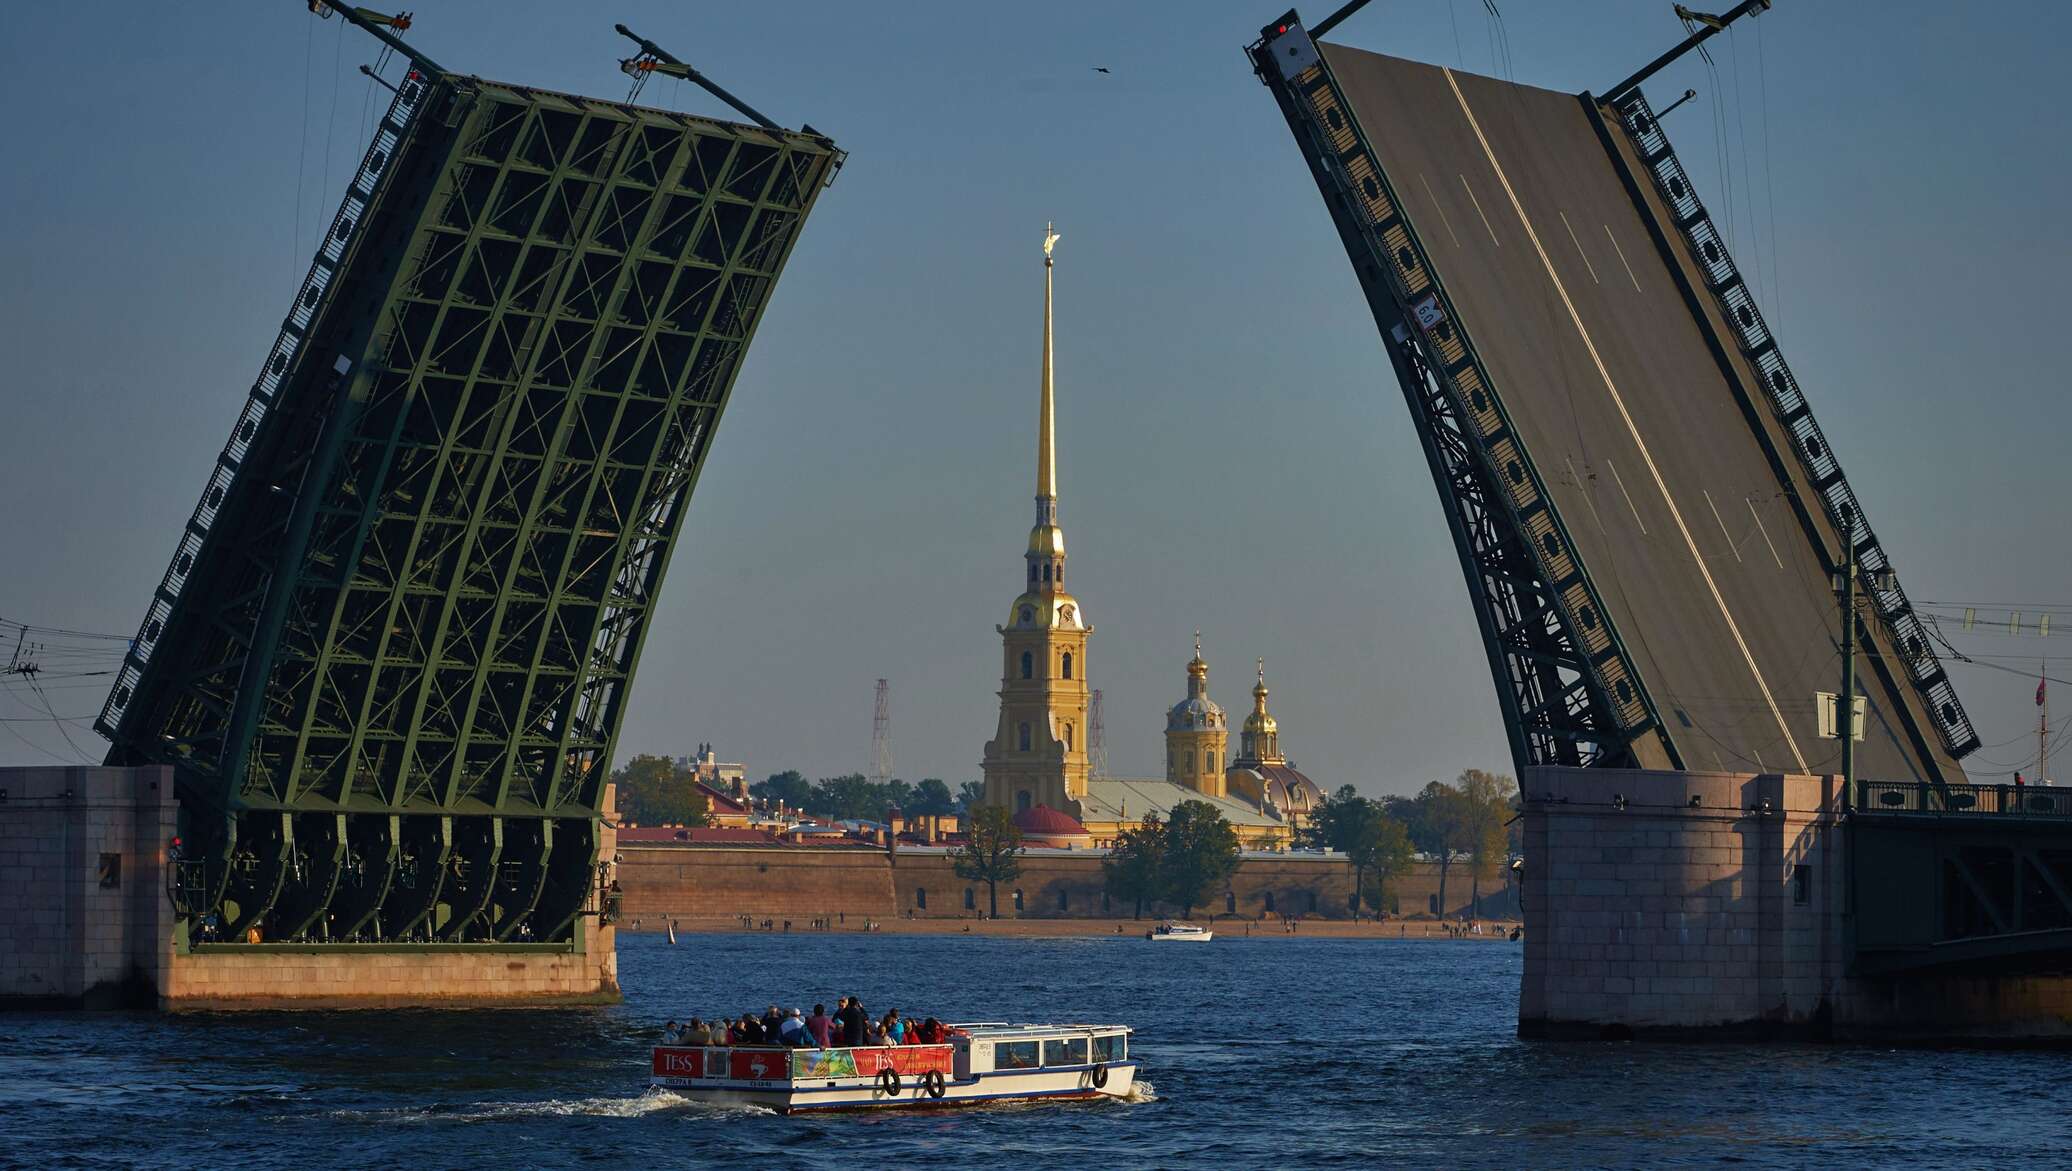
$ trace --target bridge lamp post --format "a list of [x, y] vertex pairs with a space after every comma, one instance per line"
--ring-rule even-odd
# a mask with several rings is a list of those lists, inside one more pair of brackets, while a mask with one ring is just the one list
[[[1835, 587], [1840, 599], [1840, 614], [1842, 626], [1842, 668], [1841, 687], [1835, 703], [1835, 730], [1841, 744], [1841, 767], [1844, 808], [1852, 808], [1855, 802], [1856, 687], [1855, 682], [1856, 632], [1856, 584], [1859, 565], [1857, 557], [1856, 527], [1853, 523], [1846, 529], [1844, 568], [1836, 576]], [[1869, 584], [1874, 595], [1892, 589], [1895, 574], [1889, 564], [1871, 572]]]

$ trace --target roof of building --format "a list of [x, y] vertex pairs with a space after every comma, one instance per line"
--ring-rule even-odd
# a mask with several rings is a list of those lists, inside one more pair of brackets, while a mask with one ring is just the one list
[[1233, 825], [1253, 828], [1282, 827], [1285, 823], [1280, 817], [1262, 811], [1245, 802], [1225, 797], [1215, 797], [1161, 778], [1107, 778], [1087, 780], [1087, 793], [1080, 801], [1083, 819], [1095, 821], [1139, 821], [1153, 812], [1164, 819], [1175, 805], [1188, 800], [1202, 801], [1212, 806]]
[[1068, 814], [1040, 803], [1029, 809], [1020, 811], [1013, 815], [1013, 822], [1024, 834], [1059, 835], [1086, 834], [1086, 829], [1082, 823]]
[[1233, 765], [1231, 771], [1247, 771], [1261, 778], [1262, 788], [1272, 795], [1273, 801], [1285, 813], [1308, 814], [1324, 801], [1325, 795], [1319, 786], [1299, 771], [1282, 764], [1240, 763]]

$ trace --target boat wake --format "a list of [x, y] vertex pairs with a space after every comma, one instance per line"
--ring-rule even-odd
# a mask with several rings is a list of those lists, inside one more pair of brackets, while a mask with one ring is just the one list
[[383, 1123], [479, 1122], [540, 1117], [591, 1117], [636, 1118], [663, 1112], [677, 1112], [697, 1116], [767, 1115], [774, 1112], [755, 1105], [696, 1102], [662, 1088], [651, 1088], [645, 1093], [629, 1097], [604, 1097], [506, 1102], [462, 1103], [387, 1109], [330, 1111], [329, 1116], [337, 1119]]
[[1132, 1083], [1128, 1093], [1122, 1096], [1119, 1100], [1128, 1103], [1146, 1103], [1158, 1101], [1158, 1096], [1152, 1083], [1142, 1078], [1137, 1078]]

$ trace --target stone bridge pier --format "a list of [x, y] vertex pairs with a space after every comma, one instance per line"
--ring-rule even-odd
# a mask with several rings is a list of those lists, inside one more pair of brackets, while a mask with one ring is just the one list
[[1877, 900], [1873, 923], [1891, 919], [1893, 898], [1911, 898], [1906, 914], [1934, 919], [1937, 899], [1919, 897], [1943, 880], [1934, 850], [1915, 850], [1896, 871], [1887, 851], [1852, 859], [1850, 843], [1868, 827], [1850, 824], [1835, 776], [1535, 768], [1523, 776], [1525, 952], [1518, 1033], [1524, 1037], [1722, 1036], [2072, 1044], [2072, 950], [2040, 956], [2031, 948], [2014, 964], [1971, 941], [1946, 964], [1925, 943], [1916, 966], [1864, 962], [1859, 954], [1860, 900]]

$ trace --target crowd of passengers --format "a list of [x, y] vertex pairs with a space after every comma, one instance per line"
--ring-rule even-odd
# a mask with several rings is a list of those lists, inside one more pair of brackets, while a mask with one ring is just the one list
[[815, 1004], [810, 1015], [797, 1008], [782, 1011], [772, 1004], [761, 1017], [745, 1012], [732, 1021], [720, 1016], [709, 1022], [694, 1016], [684, 1025], [669, 1021], [662, 1037], [665, 1046], [743, 1046], [819, 1048], [941, 1044], [966, 1033], [931, 1017], [915, 1024], [894, 1008], [875, 1020], [856, 997], [844, 996], [830, 1015], [823, 1004]]

